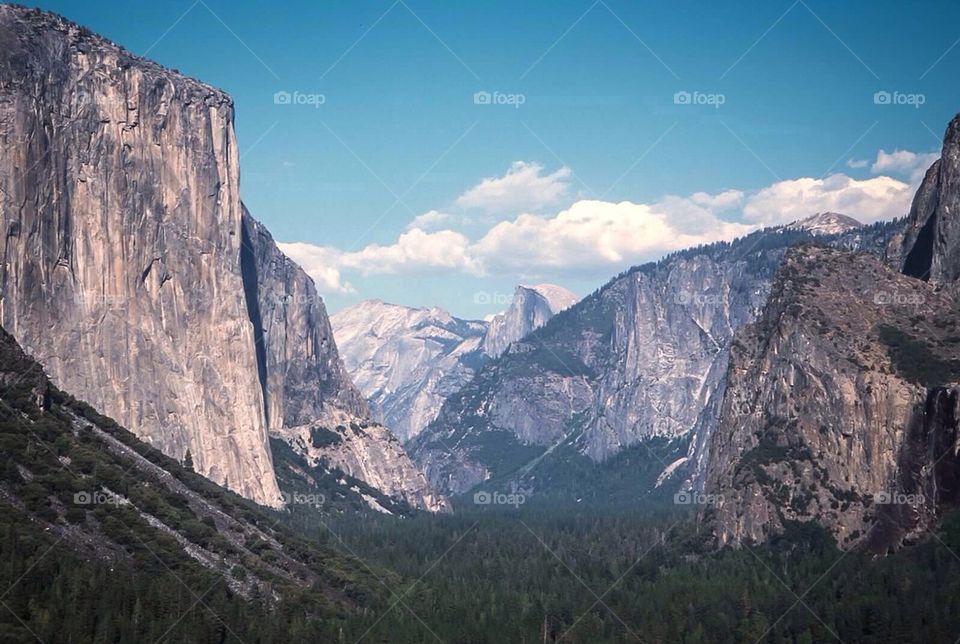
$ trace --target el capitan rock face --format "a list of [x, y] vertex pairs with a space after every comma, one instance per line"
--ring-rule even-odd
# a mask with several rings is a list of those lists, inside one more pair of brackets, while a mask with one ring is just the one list
[[[0, 215], [3, 261], [0, 267], [0, 322], [46, 370], [57, 386], [93, 404], [166, 453], [180, 459], [189, 451], [197, 471], [264, 505], [282, 504], [267, 435], [273, 431], [285, 435], [335, 414], [367, 420], [368, 407], [347, 376], [336, 349], [325, 308], [306, 274], [278, 250], [268, 232], [247, 213], [240, 201], [238, 160], [231, 99], [223, 92], [133, 56], [113, 44], [52, 14], [4, 5], [0, 9]], [[343, 458], [327, 455], [359, 478], [383, 467], [406, 472], [390, 489], [414, 507], [427, 507], [416, 470], [404, 452], [376, 445], [380, 435], [369, 431]], [[363, 461], [381, 456], [390, 462]]]
[[280, 495], [272, 470], [250, 323], [240, 269], [241, 223], [237, 154], [231, 99], [222, 92], [132, 56], [87, 31], [49, 14], [4, 5], [0, 10], [0, 200], [0, 225], [3, 229], [0, 322], [41, 363], [58, 386], [85, 399], [167, 453], [181, 459], [188, 449], [198, 471], [261, 503], [277, 505]]

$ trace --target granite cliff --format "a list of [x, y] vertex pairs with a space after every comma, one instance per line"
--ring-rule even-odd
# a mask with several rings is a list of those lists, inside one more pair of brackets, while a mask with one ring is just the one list
[[744, 328], [734, 341], [718, 425], [711, 440], [703, 497], [709, 505], [701, 511], [717, 546], [759, 542], [798, 524], [813, 523], [828, 531], [842, 547], [864, 547], [879, 554], [912, 542], [933, 526], [943, 511], [960, 504], [960, 406], [960, 306], [957, 279], [960, 274], [960, 220], [956, 206], [960, 193], [960, 116], [947, 126], [941, 158], [931, 166], [918, 190], [904, 229], [891, 240], [885, 263], [863, 255], [812, 246], [793, 249], [779, 272], [772, 294], [759, 321]]
[[[306, 426], [334, 413], [366, 418], [368, 409], [341, 364], [323, 304], [306, 274], [278, 250], [266, 230], [244, 211], [239, 192], [239, 165], [232, 100], [226, 93], [140, 58], [78, 26], [45, 12], [7, 5], [0, 6], [0, 206], [0, 322], [44, 368], [57, 386], [91, 403], [167, 454], [181, 460], [189, 451], [196, 471], [264, 505], [281, 505], [268, 434]], [[403, 450], [391, 452], [408, 477], [419, 477]], [[396, 491], [417, 507], [426, 505], [401, 480]], [[364, 472], [375, 470], [377, 463], [364, 463]]]

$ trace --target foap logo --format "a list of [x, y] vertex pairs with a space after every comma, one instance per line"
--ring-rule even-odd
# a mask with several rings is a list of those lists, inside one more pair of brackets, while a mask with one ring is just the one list
[[277, 306], [284, 306], [301, 305], [306, 306], [323, 304], [323, 300], [321, 296], [317, 294], [292, 294], [286, 293], [284, 294], [278, 294], [268, 295], [267, 299]]
[[75, 292], [74, 297], [75, 303], [82, 307], [96, 307], [100, 306], [111, 307], [119, 306], [127, 299], [119, 295], [100, 293], [80, 290]]
[[906, 293], [879, 291], [873, 296], [873, 303], [880, 305], [919, 305], [924, 303], [925, 299], [923, 295], [919, 293]]
[[128, 500], [120, 496], [110, 492], [104, 491], [82, 491], [74, 494], [74, 504], [79, 506], [102, 505], [111, 505], [120, 506], [129, 504]]
[[873, 499], [875, 504], [882, 505], [904, 505], [914, 507], [925, 504], [925, 497], [921, 494], [908, 494], [896, 491], [881, 491], [874, 494]]
[[290, 92], [281, 90], [274, 93], [273, 98], [274, 105], [304, 105], [318, 108], [326, 102], [326, 98], [324, 94], [320, 93], [306, 93], [298, 91]]
[[673, 101], [675, 105], [709, 106], [718, 109], [726, 102], [726, 98], [724, 94], [720, 93], [708, 93], [697, 91], [684, 91], [675, 92], [673, 96]]
[[475, 505], [503, 505], [512, 506], [516, 508], [525, 503], [526, 498], [524, 494], [518, 493], [509, 493], [480, 491], [475, 493], [473, 499]]
[[307, 494], [296, 492], [291, 493], [285, 492], [281, 492], [280, 498], [283, 503], [288, 506], [305, 506], [318, 507], [324, 505], [326, 501], [325, 495], [318, 493], [313, 493]]
[[917, 93], [905, 93], [897, 91], [890, 92], [890, 91], [881, 90], [874, 93], [873, 97], [873, 101], [875, 105], [911, 106], [918, 110], [926, 101], [925, 94]]
[[720, 294], [700, 293], [694, 293], [682, 291], [676, 294], [674, 298], [674, 302], [681, 305], [698, 304], [716, 304], [721, 303], [723, 298]]
[[526, 102], [526, 98], [524, 94], [520, 93], [502, 93], [498, 91], [491, 92], [485, 91], [479, 91], [473, 94], [473, 101], [475, 105], [492, 105], [511, 106], [517, 109]]
[[674, 495], [674, 503], [677, 505], [702, 505], [719, 506], [723, 504], [724, 498], [722, 494], [707, 494], [691, 490], [681, 490]]
[[491, 304], [500, 305], [507, 305], [511, 303], [512, 299], [512, 295], [495, 291], [494, 292], [482, 291], [474, 292], [473, 299], [473, 303], [481, 305], [487, 305]]

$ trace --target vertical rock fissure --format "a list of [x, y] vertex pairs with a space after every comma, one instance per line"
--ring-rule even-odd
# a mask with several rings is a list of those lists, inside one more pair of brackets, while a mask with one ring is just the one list
[[269, 410], [267, 395], [267, 371], [263, 324], [258, 301], [258, 278], [256, 260], [248, 227], [245, 219], [241, 223], [241, 238], [240, 261], [242, 282], [248, 317], [253, 325], [255, 349], [258, 377], [262, 393], [264, 414], [266, 426], [270, 427]]
[[932, 213], [919, 232], [913, 247], [909, 252], [905, 260], [902, 272], [906, 275], [927, 281], [929, 279], [932, 266], [934, 235], [937, 219], [937, 213]]

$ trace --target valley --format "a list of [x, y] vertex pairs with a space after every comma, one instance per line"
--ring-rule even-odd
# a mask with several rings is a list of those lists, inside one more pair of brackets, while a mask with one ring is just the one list
[[[898, 126], [873, 124], [824, 174], [783, 179], [721, 118], [694, 116], [659, 160], [631, 173], [679, 121], [646, 148], [629, 142], [627, 172], [612, 171], [588, 119], [558, 137], [594, 175], [621, 177], [605, 192], [594, 191], [533, 130], [562, 121], [539, 110], [599, 111], [610, 151], [649, 125], [641, 119], [610, 125], [617, 96], [556, 96], [558, 85], [532, 82], [530, 95], [470, 90], [471, 105], [495, 123], [462, 158], [453, 151], [478, 120], [405, 191], [395, 190], [363, 157], [383, 148], [378, 160], [401, 177], [463, 108], [408, 93], [447, 77], [389, 22], [405, 9], [449, 53], [455, 53], [411, 6], [397, 2], [378, 17], [342, 7], [301, 6], [303, 17], [200, 0], [148, 48], [132, 18], [83, 6], [76, 13], [131, 38], [130, 49], [52, 10], [0, 3], [0, 642], [681, 642], [685, 643], [950, 642], [960, 636], [960, 113], [937, 98], [936, 151], [878, 150], [874, 161], [850, 155], [866, 136], [909, 137], [899, 96], [919, 110], [927, 98], [878, 90], [873, 100]], [[282, 79], [211, 7], [245, 19], [256, 41], [282, 24], [272, 55], [286, 46], [316, 67], [311, 23], [331, 40], [363, 28], [319, 78], [342, 93], [276, 89]], [[560, 165], [510, 158], [506, 172], [463, 186], [465, 168], [502, 161], [506, 143], [531, 154], [510, 131], [518, 122]], [[717, 121], [777, 180], [766, 185], [698, 138]], [[150, 53], [181, 24], [194, 37], [157, 53], [237, 87], [232, 94], [153, 60]], [[222, 47], [239, 45], [273, 76], [266, 92], [254, 74], [223, 58]], [[720, 110], [726, 95], [672, 90], [673, 108]], [[807, 123], [809, 141], [778, 142], [782, 164], [806, 162], [819, 132]], [[749, 136], [792, 132], [800, 111], [770, 125], [754, 114]], [[611, 81], [603, 48], [567, 63]], [[339, 86], [337, 65], [358, 47], [366, 72]], [[393, 47], [374, 57], [361, 43], [377, 26]], [[410, 84], [371, 101], [367, 93], [404, 77]], [[388, 193], [384, 211], [356, 167]], [[247, 128], [267, 115], [280, 115], [255, 139]], [[662, 115], [647, 94], [630, 108]], [[296, 60], [283, 69], [303, 82], [308, 68]], [[349, 144], [331, 125], [350, 121]], [[218, 23], [200, 32], [195, 11]], [[827, 114], [816, 127], [841, 127]]]

